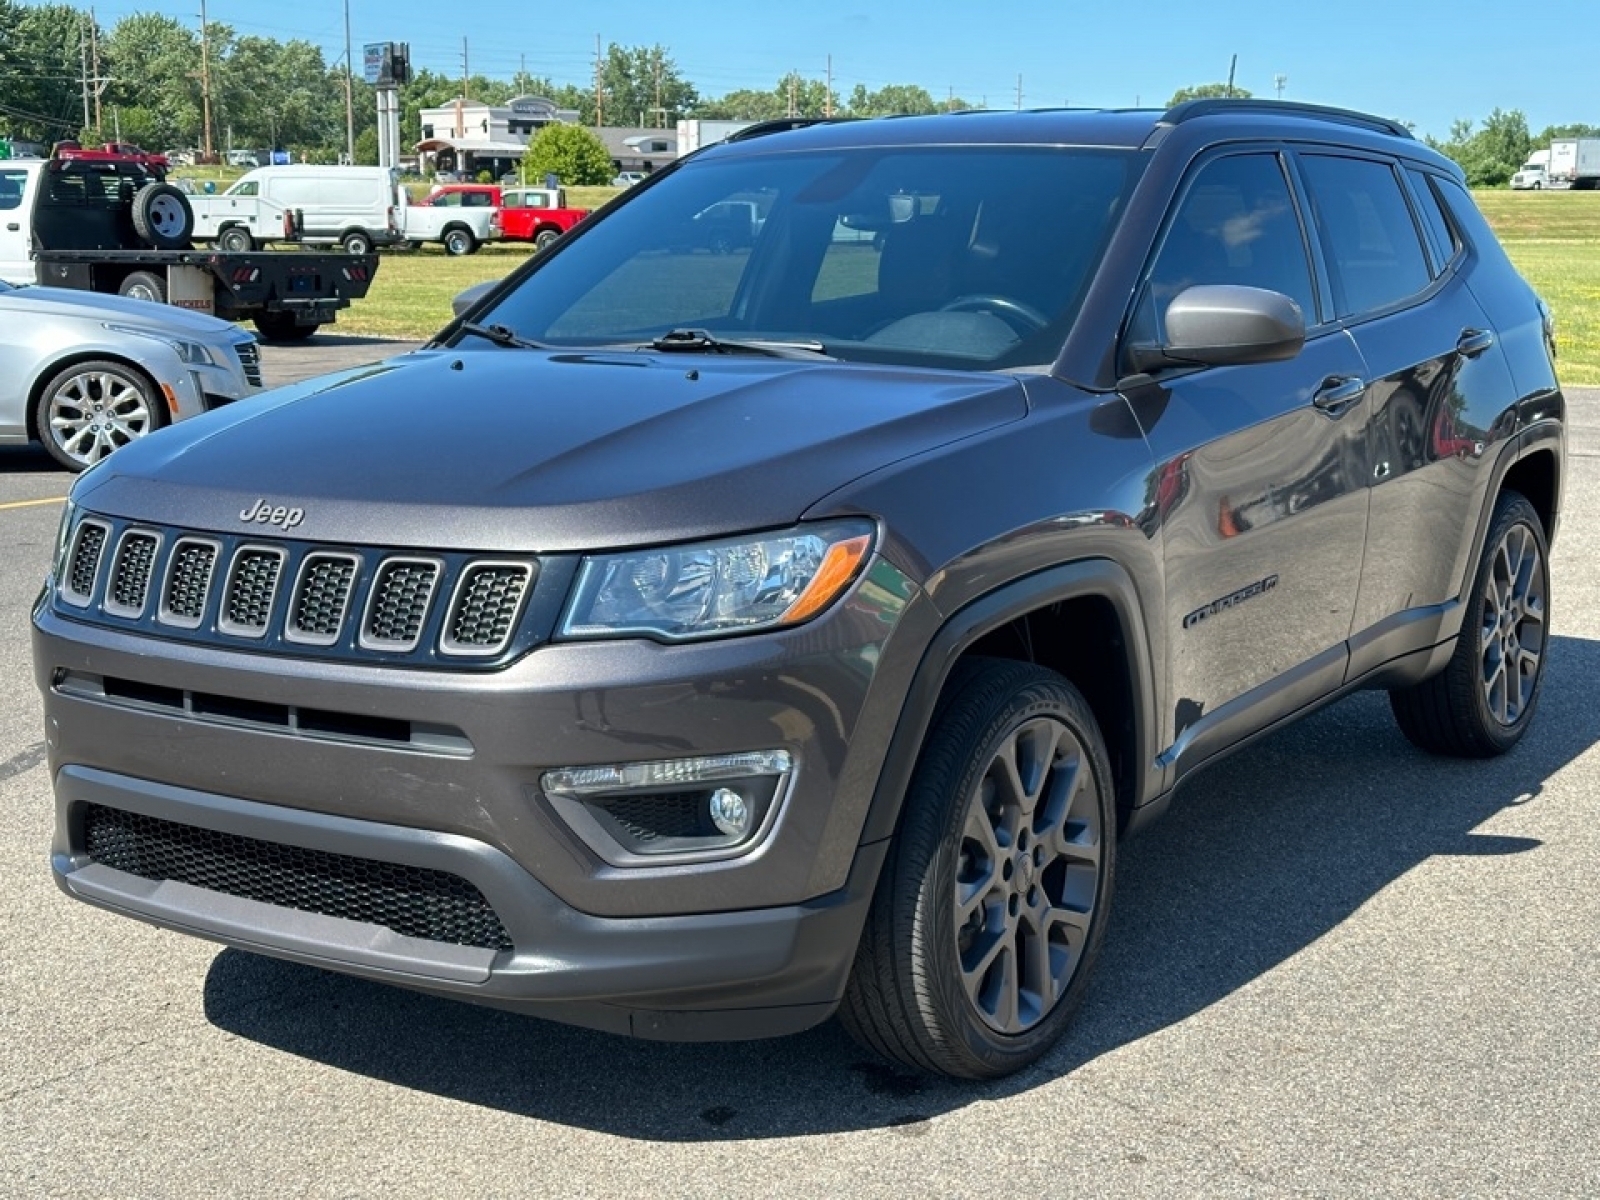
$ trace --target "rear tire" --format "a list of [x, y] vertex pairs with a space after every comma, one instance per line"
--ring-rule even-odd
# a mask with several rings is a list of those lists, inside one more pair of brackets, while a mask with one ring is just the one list
[[221, 251], [229, 253], [247, 253], [255, 250], [255, 241], [249, 230], [239, 226], [231, 226], [220, 233], [216, 242]]
[[349, 231], [341, 238], [341, 245], [345, 253], [353, 255], [365, 255], [371, 253], [373, 249], [372, 237], [364, 231]]
[[148, 245], [159, 250], [176, 250], [190, 248], [194, 225], [193, 213], [185, 194], [175, 186], [162, 183], [149, 183], [134, 195], [131, 208], [131, 218], [136, 234]]
[[253, 322], [263, 341], [272, 342], [298, 342], [307, 340], [315, 334], [319, 326], [315, 324], [303, 324], [296, 321], [293, 313], [277, 312], [263, 312], [253, 316]]
[[158, 389], [142, 373], [123, 363], [107, 360], [89, 360], [66, 367], [51, 379], [40, 395], [35, 412], [38, 434], [45, 448], [58, 463], [72, 471], [83, 471], [122, 447], [164, 426], [167, 414]]
[[166, 279], [156, 273], [145, 271], [135, 271], [129, 273], [123, 280], [118, 289], [118, 294], [124, 297], [160, 303], [166, 303], [168, 296]]
[[463, 229], [451, 229], [445, 233], [442, 240], [446, 254], [453, 257], [470, 255], [477, 250], [477, 240], [470, 231]]
[[878, 884], [839, 1014], [842, 1024], [865, 1047], [915, 1069], [969, 1079], [999, 1078], [1034, 1063], [1061, 1037], [1081, 996], [1105, 930], [1113, 884], [1116, 826], [1113, 780], [1103, 739], [1082, 694], [1060, 675], [1027, 663], [974, 658], [960, 665], [945, 688], [908, 791], [900, 829]]
[[534, 239], [536, 252], [543, 252], [555, 243], [562, 236], [557, 230], [546, 229], [539, 232]]
[[1526, 732], [1536, 709], [1548, 649], [1549, 587], [1548, 551], [1541, 519], [1527, 498], [1509, 490], [1497, 499], [1455, 649], [1444, 670], [1417, 685], [1389, 691], [1391, 707], [1402, 733], [1417, 747], [1436, 754], [1473, 758], [1495, 757], [1512, 749]]

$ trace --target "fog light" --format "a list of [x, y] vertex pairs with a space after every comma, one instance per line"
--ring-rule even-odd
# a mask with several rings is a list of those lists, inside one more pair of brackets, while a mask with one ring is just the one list
[[749, 830], [750, 810], [743, 798], [736, 792], [727, 788], [718, 788], [712, 794], [709, 801], [709, 811], [712, 821], [721, 832], [731, 837], [740, 838]]

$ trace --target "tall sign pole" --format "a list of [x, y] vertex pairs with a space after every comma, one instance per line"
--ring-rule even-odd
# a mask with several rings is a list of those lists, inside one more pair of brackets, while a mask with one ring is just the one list
[[347, 127], [347, 161], [354, 165], [353, 69], [350, 23], [349, 0], [344, 0], [344, 13], [346, 52], [346, 71], [345, 92]]

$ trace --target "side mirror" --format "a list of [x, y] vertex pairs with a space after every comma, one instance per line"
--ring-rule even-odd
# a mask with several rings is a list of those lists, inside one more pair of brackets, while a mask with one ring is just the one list
[[1166, 312], [1167, 343], [1163, 349], [1168, 358], [1208, 365], [1232, 365], [1280, 361], [1294, 358], [1305, 344], [1305, 320], [1299, 305], [1287, 295], [1274, 291], [1238, 285], [1197, 285], [1184, 290], [1173, 299]]
[[454, 316], [459, 318], [476, 305], [491, 290], [499, 284], [499, 280], [490, 280], [471, 286], [455, 296], [452, 302], [452, 311]]

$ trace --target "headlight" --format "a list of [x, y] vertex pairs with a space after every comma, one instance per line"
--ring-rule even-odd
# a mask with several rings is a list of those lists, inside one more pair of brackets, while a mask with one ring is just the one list
[[64, 503], [56, 537], [52, 562], [52, 576], [59, 579], [65, 566], [65, 560], [76, 508], [70, 496]]
[[219, 365], [209, 348], [200, 343], [190, 341], [152, 330], [109, 323], [104, 323], [103, 327], [111, 332], [147, 338], [161, 342], [172, 348], [182, 362], [191, 365]]
[[766, 535], [586, 558], [559, 630], [564, 637], [587, 638], [639, 634], [670, 640], [684, 640], [783, 627], [800, 623], [828, 608], [855, 581], [873, 546], [874, 528], [866, 521], [845, 521]]

